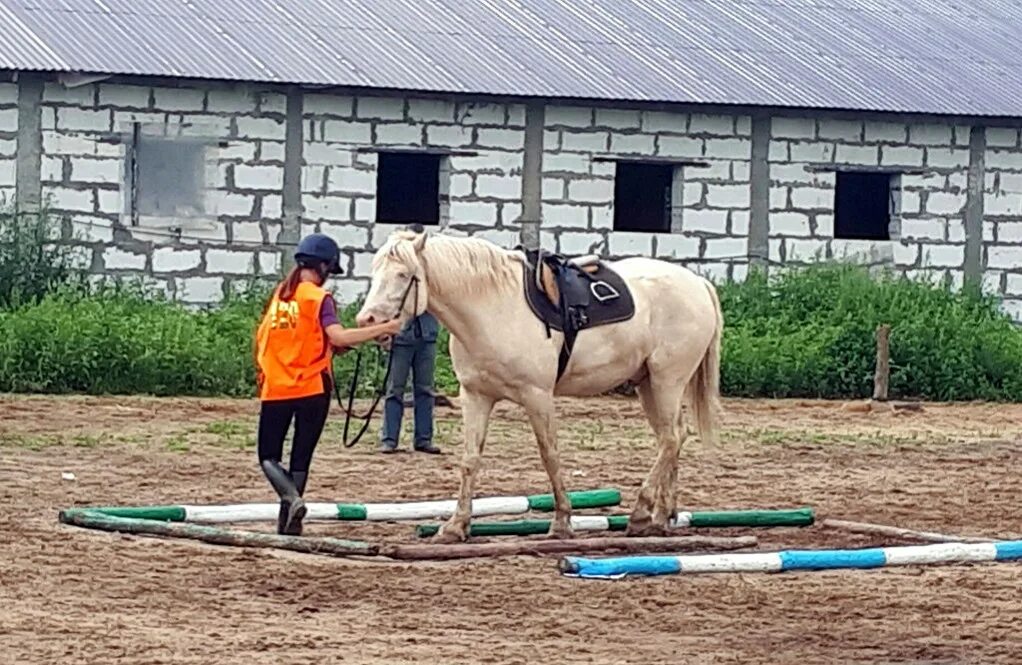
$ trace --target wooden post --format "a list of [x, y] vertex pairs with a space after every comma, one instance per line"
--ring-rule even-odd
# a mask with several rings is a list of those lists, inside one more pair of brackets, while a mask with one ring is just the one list
[[886, 402], [888, 398], [890, 372], [889, 359], [890, 352], [889, 347], [890, 325], [882, 324], [876, 329], [876, 339], [877, 347], [873, 397], [873, 401]]

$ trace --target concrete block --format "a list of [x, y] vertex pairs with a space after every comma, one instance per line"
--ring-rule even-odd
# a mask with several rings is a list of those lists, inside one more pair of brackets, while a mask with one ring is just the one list
[[351, 166], [353, 162], [351, 150], [339, 146], [335, 144], [320, 142], [305, 142], [303, 149], [303, 157], [306, 164], [317, 165]]
[[506, 201], [499, 204], [499, 220], [502, 225], [507, 226], [517, 225], [522, 214], [522, 207], [520, 203]]
[[832, 238], [834, 235], [834, 215], [830, 214], [821, 214], [817, 213], [814, 217], [813, 222], [813, 235], [821, 237]]
[[376, 216], [376, 203], [375, 199], [365, 198], [357, 198], [355, 201], [355, 221], [374, 223]]
[[639, 111], [620, 109], [598, 109], [595, 110], [595, 125], [599, 127], [605, 127], [613, 129], [629, 129], [636, 130], [641, 127], [641, 117]]
[[826, 258], [827, 244], [828, 241], [820, 239], [798, 239], [790, 238], [786, 240], [786, 260], [792, 262], [816, 262]]
[[155, 88], [153, 92], [154, 98], [154, 108], [164, 111], [203, 111], [206, 97], [206, 91], [187, 88]]
[[791, 189], [790, 198], [792, 207], [802, 210], [832, 210], [834, 207], [834, 190], [817, 188], [796, 187]]
[[372, 128], [369, 124], [362, 122], [339, 121], [335, 120], [329, 120], [324, 122], [324, 136], [328, 142], [368, 144], [372, 142]]
[[985, 165], [987, 169], [1002, 169], [1018, 171], [1022, 169], [1022, 151], [1018, 151], [1003, 149], [990, 149], [988, 148], [985, 155]]
[[423, 144], [423, 134], [422, 127], [416, 124], [400, 123], [378, 123], [375, 128], [375, 143], [385, 145], [413, 145], [417, 146]]
[[161, 111], [144, 112], [140, 111], [122, 111], [113, 109], [113, 130], [125, 133], [131, 132], [135, 123], [140, 124], [147, 135], [164, 136], [177, 132], [177, 127], [180, 123], [178, 117]]
[[806, 169], [805, 165], [801, 164], [772, 164], [770, 167], [770, 177], [772, 183], [784, 183], [798, 185], [815, 186], [821, 184], [827, 174], [822, 174], [813, 172]]
[[997, 224], [997, 241], [1001, 243], [1022, 243], [1022, 223], [1018, 222], [1001, 222]]
[[946, 222], [947, 236], [948, 242], [965, 243], [966, 239], [965, 224], [963, 219], [951, 219]]
[[[176, 135], [188, 137], [213, 138], [228, 137], [231, 131], [230, 118], [226, 117], [203, 115], [180, 115], [180, 122], [176, 128]], [[174, 136], [175, 128], [170, 127], [170, 133]], [[283, 140], [283, 132], [279, 138]]]
[[254, 266], [255, 254], [250, 251], [234, 251], [218, 249], [207, 249], [206, 254], [206, 273], [249, 274], [254, 272]]
[[[58, 157], [43, 156], [41, 160], [41, 178], [43, 182], [60, 183], [63, 181], [64, 158]], [[12, 186], [15, 181], [16, 163], [14, 159], [0, 161], [0, 173], [4, 174], [0, 179], [0, 183], [8, 183]]]
[[909, 142], [918, 145], [928, 145], [947, 146], [953, 144], [953, 127], [950, 125], [942, 125], [928, 124], [926, 125], [911, 125], [909, 128]]
[[834, 159], [835, 151], [835, 147], [833, 143], [823, 142], [792, 142], [790, 148], [790, 158], [792, 162], [823, 163], [831, 163]]
[[263, 219], [279, 219], [283, 217], [282, 204], [283, 206], [282, 195], [277, 195], [265, 194], [261, 196], [261, 211]]
[[199, 268], [202, 260], [202, 253], [198, 250], [179, 250], [171, 248], [160, 248], [153, 252], [152, 266], [154, 272], [163, 273], [172, 273], [189, 271]]
[[749, 186], [739, 185], [709, 185], [707, 188], [707, 203], [710, 207], [725, 208], [732, 208], [745, 209], [750, 207], [750, 198], [751, 194]]
[[706, 240], [703, 253], [703, 258], [712, 259], [729, 259], [733, 260], [746, 258], [748, 250], [748, 242], [747, 238], [711, 238]]
[[0, 139], [0, 159], [5, 158], [15, 158], [17, 151], [17, 141], [14, 137], [10, 139]]
[[683, 158], [699, 158], [704, 156], [704, 140], [699, 138], [685, 137], [659, 136], [656, 141], [657, 145], [657, 154], [661, 156]]
[[431, 146], [450, 147], [464, 147], [472, 144], [472, 129], [468, 127], [453, 125], [439, 125], [426, 127], [426, 138], [427, 144]]
[[562, 232], [559, 238], [559, 251], [564, 254], [571, 256], [587, 255], [592, 254], [603, 255], [606, 249], [607, 240], [601, 235], [596, 233]]
[[304, 217], [309, 220], [318, 220], [351, 221], [352, 211], [352, 199], [348, 197], [326, 195], [328, 196], [304, 196], [302, 200], [305, 210]]
[[231, 224], [232, 237], [233, 241], [241, 243], [264, 243], [262, 226], [259, 222], [245, 221], [233, 221]]
[[97, 212], [114, 215], [122, 213], [125, 209], [123, 195], [124, 197], [123, 189], [113, 190], [106, 190], [98, 189], [95, 191]]
[[706, 185], [699, 182], [685, 182], [683, 189], [683, 197], [682, 201], [685, 207], [694, 207], [699, 205], [705, 203], [705, 195]]
[[964, 262], [964, 245], [934, 244], [921, 244], [921, 263], [922, 267], [961, 267]]
[[674, 259], [678, 260], [687, 259], [695, 259], [699, 257], [701, 241], [698, 237], [682, 235], [683, 234], [657, 234], [656, 253], [656, 258]]
[[524, 128], [526, 120], [526, 110], [524, 105], [520, 104], [510, 104], [506, 106], [507, 116], [507, 127]]
[[66, 87], [58, 82], [48, 81], [44, 83], [42, 99], [44, 103], [50, 102], [54, 103], [75, 105], [83, 107], [92, 107], [95, 102], [96, 85], [92, 84], [73, 87]]
[[350, 96], [334, 95], [314, 93], [306, 93], [304, 98], [303, 111], [305, 115], [344, 117], [352, 117], [354, 113], [354, 98]]
[[382, 120], [405, 120], [405, 99], [397, 97], [363, 96], [359, 96], [356, 101], [356, 116], [361, 119]]
[[750, 116], [739, 116], [735, 118], [735, 131], [738, 136], [751, 136], [752, 128], [752, 120]]
[[614, 210], [612, 205], [606, 205], [600, 206], [589, 206], [589, 227], [595, 230], [605, 230], [609, 231], [613, 230], [614, 224]]
[[327, 167], [320, 165], [307, 165], [302, 168], [302, 173], [301, 180], [303, 193], [309, 193], [320, 194], [326, 192], [326, 181]]
[[984, 214], [994, 216], [1015, 216], [1022, 215], [1022, 196], [1016, 193], [998, 192], [997, 193], [984, 195]]
[[584, 152], [593, 152], [602, 153], [608, 150], [610, 138], [610, 132], [596, 131], [598, 132], [577, 133], [561, 132], [561, 149], [565, 151]]
[[57, 128], [62, 131], [77, 132], [112, 132], [112, 114], [110, 110], [83, 110], [75, 108], [58, 108], [57, 113]]
[[44, 197], [48, 194], [52, 196], [51, 205], [53, 209], [64, 211], [93, 212], [94, 208], [94, 201], [93, 190], [89, 189], [84, 190], [61, 187], [44, 187], [43, 193]]
[[485, 202], [451, 201], [449, 211], [451, 224], [468, 224], [490, 226], [495, 225], [498, 220], [498, 204]]
[[876, 142], [902, 144], [907, 141], [908, 129], [906, 125], [902, 123], [878, 122], [866, 121], [865, 126], [864, 137], [866, 142]]
[[1019, 130], [1016, 128], [988, 127], [986, 130], [986, 142], [988, 146], [995, 147], [1003, 147], [1014, 148], [1019, 146]]
[[982, 276], [981, 287], [984, 295], [994, 295], [1003, 293], [1002, 280], [1005, 273], [998, 271], [985, 271]]
[[919, 244], [912, 242], [903, 242], [892, 242], [891, 245], [893, 262], [899, 266], [913, 266], [917, 264], [919, 257]]
[[891, 146], [885, 145], [881, 147], [881, 165], [886, 166], [890, 165], [907, 166], [922, 166], [924, 162], [924, 152], [922, 148], [906, 146]]
[[542, 182], [542, 197], [544, 201], [560, 201], [566, 197], [566, 189], [564, 180], [555, 178], [544, 178]]
[[341, 192], [374, 196], [376, 192], [377, 173], [373, 171], [339, 167], [330, 167], [328, 173], [328, 191], [333, 192]]
[[790, 189], [784, 186], [772, 186], [769, 191], [769, 198], [770, 202], [769, 207], [770, 211], [777, 210], [787, 210], [791, 205], [789, 197]]
[[222, 161], [236, 160], [240, 162], [253, 161], [256, 157], [256, 150], [259, 144], [254, 142], [239, 141], [229, 143], [226, 147], [219, 148], [218, 159]]
[[905, 239], [922, 240], [932, 240], [941, 241], [945, 240], [945, 225], [940, 219], [920, 219], [906, 218], [901, 220], [901, 237]]
[[492, 148], [510, 150], [522, 150], [524, 147], [524, 131], [503, 129], [479, 128], [476, 132], [475, 144], [480, 147]]
[[223, 277], [190, 277], [178, 280], [177, 298], [185, 302], [203, 304], [219, 302], [223, 297]]
[[983, 228], [982, 239], [984, 243], [991, 243], [995, 241], [996, 237], [996, 222], [983, 221]]
[[827, 119], [820, 119], [818, 122], [818, 138], [826, 140], [851, 141], [854, 142], [862, 141], [864, 131], [863, 122], [847, 120]]
[[273, 92], [261, 92], [258, 95], [260, 113], [267, 114], [271, 114], [285, 115], [287, 111], [287, 98], [286, 94]]
[[799, 236], [810, 236], [810, 227], [808, 215], [802, 213], [788, 212], [772, 212], [769, 216], [769, 235]]
[[321, 223], [320, 228], [322, 233], [329, 236], [335, 240], [342, 249], [363, 249], [368, 248], [371, 234], [368, 226], [359, 226], [349, 223]]
[[148, 109], [150, 104], [151, 88], [142, 86], [127, 85], [99, 84], [99, 106], [113, 106], [122, 108]]
[[556, 228], [563, 228], [584, 229], [588, 227], [589, 215], [588, 207], [576, 205], [544, 205], [543, 210], [543, 225]]
[[282, 164], [285, 159], [285, 155], [286, 143], [268, 140], [263, 140], [259, 142], [259, 151], [258, 160], [261, 162], [278, 162]]
[[720, 115], [692, 114], [690, 117], [688, 133], [696, 135], [700, 134], [714, 136], [733, 136], [735, 133], [735, 120], [734, 116]]
[[748, 183], [751, 179], [751, 165], [749, 162], [739, 161], [731, 162], [731, 179], [736, 182]]
[[839, 163], [861, 165], [874, 166], [878, 165], [879, 151], [879, 146], [854, 146], [841, 144], [836, 147], [835, 161]]
[[621, 257], [630, 256], [651, 256], [653, 251], [652, 246], [654, 234], [635, 232], [613, 231], [608, 234], [608, 253], [613, 256]]
[[954, 126], [954, 141], [955, 145], [964, 146], [969, 146], [971, 138], [971, 127], [967, 126]]
[[242, 116], [235, 117], [235, 120], [239, 137], [247, 139], [266, 139], [280, 141], [285, 140], [285, 126], [283, 122], [269, 118], [257, 118]]
[[771, 261], [782, 262], [788, 240], [784, 238], [771, 238], [768, 242], [768, 256]]
[[456, 173], [451, 175], [449, 187], [449, 195], [454, 198], [464, 198], [473, 196], [474, 192], [474, 184], [473, 175], [466, 173]]
[[957, 148], [939, 147], [926, 147], [926, 153], [925, 164], [930, 167], [942, 168], [967, 169], [970, 161], [970, 155], [969, 150]]
[[907, 191], [903, 189], [900, 198], [900, 214], [907, 215], [918, 214], [921, 210], [921, 197], [919, 191]]
[[[222, 89], [212, 89], [207, 92], [207, 111], [211, 113], [238, 114], [252, 114], [256, 112], [257, 106], [257, 99], [251, 91], [241, 88], [226, 88]], [[101, 103], [102, 101], [102, 87], [101, 89]]]
[[558, 130], [544, 130], [544, 150], [550, 152], [560, 151], [562, 148], [561, 132]]
[[771, 119], [771, 136], [775, 138], [804, 139], [816, 139], [816, 124], [815, 119], [811, 118], [781, 117], [775, 117]]
[[669, 133], [684, 134], [688, 132], [689, 115], [680, 113], [650, 111], [641, 113], [641, 129], [646, 132], [655, 133]]
[[283, 186], [283, 168], [279, 166], [261, 166], [235, 165], [234, 170], [234, 178], [235, 184], [239, 189], [256, 190], [281, 190]]
[[523, 153], [501, 152], [492, 152], [492, 153], [476, 156], [450, 156], [450, 166], [452, 172], [469, 172], [474, 173], [481, 172], [510, 174], [513, 170], [522, 168]]
[[511, 230], [485, 229], [476, 232], [472, 234], [474, 237], [486, 240], [502, 248], [509, 249], [519, 244], [519, 233]]
[[954, 215], [961, 214], [964, 208], [966, 202], [966, 198], [964, 194], [957, 194], [942, 192], [929, 192], [926, 202], [926, 212], [930, 214], [939, 215]]
[[611, 133], [610, 151], [613, 153], [626, 154], [653, 155], [655, 151], [655, 136], [647, 134], [637, 134], [627, 135], [625, 134]]
[[730, 234], [737, 236], [745, 236], [749, 234], [750, 218], [750, 212], [745, 210], [732, 210], [730, 213]]
[[545, 111], [545, 123], [547, 127], [563, 127], [584, 129], [593, 126], [594, 113], [593, 109], [588, 107], [564, 106], [558, 106], [548, 106]]
[[259, 274], [264, 275], [278, 275], [281, 273], [282, 259], [280, 252], [268, 251], [260, 251], [257, 255], [257, 269]]
[[145, 269], [147, 259], [146, 254], [123, 250], [117, 247], [108, 247], [103, 250], [102, 258], [104, 266], [106, 270], [127, 270], [140, 271]]
[[574, 202], [603, 203], [612, 203], [614, 194], [614, 182], [609, 180], [572, 180], [568, 182], [568, 199]]
[[71, 228], [72, 234], [83, 242], [92, 243], [113, 243], [113, 228], [107, 220], [103, 220], [90, 216], [75, 216], [71, 218]]
[[1001, 191], [1006, 192], [1022, 192], [1022, 173], [1000, 173], [999, 182]]
[[685, 209], [683, 216], [683, 228], [685, 232], [699, 232], [723, 235], [727, 234], [728, 212], [723, 210], [695, 210]]
[[470, 125], [486, 125], [497, 126], [505, 124], [506, 116], [506, 108], [503, 104], [471, 103], [459, 103], [456, 109], [456, 121], [461, 124]]
[[75, 182], [116, 184], [122, 182], [122, 165], [121, 160], [80, 157], [82, 158], [71, 158], [71, 180]]
[[751, 140], [744, 138], [722, 139], [709, 138], [705, 142], [704, 156], [711, 159], [751, 159]]
[[786, 140], [771, 140], [768, 146], [768, 162], [787, 162], [791, 161], [790, 142]]
[[488, 198], [511, 199], [520, 199], [522, 195], [522, 182], [520, 176], [504, 176], [480, 174], [476, 179], [476, 194], [480, 197]]

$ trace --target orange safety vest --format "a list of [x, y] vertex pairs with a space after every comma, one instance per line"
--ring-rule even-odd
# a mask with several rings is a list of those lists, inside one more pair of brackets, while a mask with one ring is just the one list
[[291, 399], [323, 394], [328, 387], [323, 379], [325, 373], [332, 382], [332, 350], [319, 320], [322, 303], [328, 294], [324, 289], [310, 282], [300, 282], [291, 301], [281, 301], [275, 293], [257, 331], [256, 342], [256, 359], [258, 372], [259, 394], [261, 400], [274, 400]]

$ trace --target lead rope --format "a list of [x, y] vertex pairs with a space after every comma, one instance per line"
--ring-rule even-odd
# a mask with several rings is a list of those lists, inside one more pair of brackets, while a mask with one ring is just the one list
[[[355, 367], [349, 387], [347, 406], [344, 405], [338, 384], [334, 381], [334, 389], [337, 402], [346, 416], [342, 436], [342, 443], [345, 448], [350, 448], [358, 442], [367, 430], [377, 406], [384, 395], [391, 371], [394, 354], [394, 346], [393, 339], [388, 354], [385, 373], [381, 382], [377, 387], [376, 394], [372, 403], [364, 416], [357, 416], [351, 412], [360, 377], [363, 347], [357, 348]], [[402, 297], [399, 309], [399, 314], [403, 310], [409, 294], [418, 281], [417, 277], [412, 277]], [[348, 437], [352, 419], [363, 420], [363, 424], [354, 438], [349, 441]], [[414, 314], [418, 315], [418, 289], [415, 289]], [[380, 350], [377, 346], [377, 372], [380, 365]]]

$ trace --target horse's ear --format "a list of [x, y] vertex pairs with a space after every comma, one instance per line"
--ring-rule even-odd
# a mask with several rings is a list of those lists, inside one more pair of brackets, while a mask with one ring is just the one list
[[427, 235], [424, 231], [414, 239], [413, 244], [416, 253], [420, 253], [424, 248], [427, 239]]

